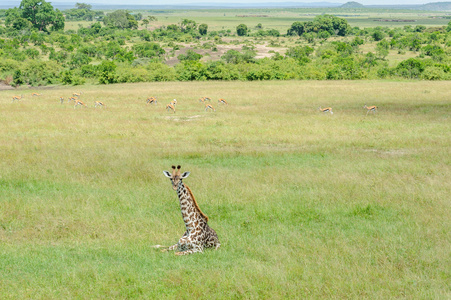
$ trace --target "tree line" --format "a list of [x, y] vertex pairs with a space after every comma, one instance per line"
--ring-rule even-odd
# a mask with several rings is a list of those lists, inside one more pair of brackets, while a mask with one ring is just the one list
[[[92, 11], [90, 4], [77, 3], [76, 8], [64, 11], [66, 19], [78, 18], [85, 20], [93, 19], [98, 21], [87, 27], [81, 27], [77, 30], [64, 30], [65, 21], [63, 12], [53, 8], [49, 2], [34, 0], [22, 0], [20, 7], [0, 12], [5, 21], [5, 27], [0, 27], [0, 78], [14, 85], [82, 84], [88, 81], [103, 84], [123, 82], [190, 80], [287, 80], [292, 79], [339, 80], [395, 78], [438, 80], [451, 79], [451, 21], [448, 26], [429, 29], [421, 25], [393, 29], [381, 27], [361, 29], [357, 27], [352, 28], [345, 19], [330, 15], [321, 15], [308, 22], [294, 22], [285, 35], [273, 29], [264, 29], [262, 23], [251, 29], [244, 24], [239, 24], [234, 33], [230, 30], [208, 31], [208, 24], [199, 24], [192, 20], [184, 19], [178, 24], [172, 24], [151, 30], [139, 29], [139, 25], [146, 27], [157, 18], [132, 13], [126, 10], [119, 10], [106, 14]], [[177, 56], [179, 62], [174, 66], [167, 66], [164, 61], [182, 47], [179, 43], [193, 43], [199, 49], [215, 52], [220, 44], [224, 44], [223, 37], [252, 37], [237, 41], [243, 45], [240, 50], [229, 50], [217, 61], [207, 61], [194, 49]], [[275, 47], [281, 46], [288, 39], [295, 43], [282, 54], [274, 52], [271, 58], [256, 59], [255, 41], [266, 39]], [[393, 65], [386, 59], [390, 50], [402, 55], [408, 50], [416, 55]], [[375, 50], [363, 53], [361, 46], [369, 42], [376, 43]]]

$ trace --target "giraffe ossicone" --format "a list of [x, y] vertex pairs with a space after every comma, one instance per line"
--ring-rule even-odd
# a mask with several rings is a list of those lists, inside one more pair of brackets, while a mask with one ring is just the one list
[[184, 234], [177, 243], [162, 251], [179, 250], [174, 254], [179, 255], [184, 255], [199, 252], [203, 252], [204, 248], [213, 248], [217, 249], [221, 246], [216, 232], [208, 226], [208, 218], [200, 209], [189, 187], [184, 184], [182, 180], [189, 176], [190, 172], [180, 173], [181, 166], [180, 165], [176, 167], [172, 166], [173, 172], [163, 171], [164, 175], [170, 179], [174, 190], [176, 190], [179, 199], [182, 216], [185, 224], [186, 230]]

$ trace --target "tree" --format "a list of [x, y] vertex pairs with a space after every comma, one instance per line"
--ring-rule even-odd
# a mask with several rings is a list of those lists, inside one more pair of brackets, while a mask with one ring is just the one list
[[13, 21], [12, 26], [15, 30], [22, 30], [27, 28], [31, 28], [32, 24], [26, 19], [19, 17]]
[[135, 18], [126, 10], [117, 10], [113, 12], [106, 15], [103, 21], [106, 26], [108, 26], [123, 29], [137, 29], [138, 25], [138, 24]]
[[236, 29], [238, 36], [243, 36], [247, 35], [248, 29], [246, 25], [245, 24], [241, 24], [237, 26]]
[[377, 42], [376, 49], [376, 53], [379, 58], [384, 59], [389, 53], [389, 49], [390, 45], [388, 41], [384, 39], [382, 39], [378, 44]]
[[143, 19], [142, 22], [146, 29], [147, 29], [149, 22], [149, 20], [147, 19]]
[[108, 61], [102, 61], [102, 63], [98, 66], [99, 78], [99, 83], [101, 84], [105, 84], [114, 83], [117, 81], [116, 70], [116, 66], [114, 62]]
[[76, 3], [75, 5], [77, 9], [83, 9], [90, 10], [92, 9], [92, 5], [84, 3]]
[[292, 35], [297, 34], [299, 36], [301, 36], [304, 32], [304, 23], [302, 22], [297, 21], [293, 23], [287, 33], [288, 35]]
[[383, 32], [382, 32], [378, 30], [377, 30], [373, 32], [372, 36], [375, 41], [379, 41], [383, 39], [384, 37], [384, 36]]
[[[61, 11], [57, 9], [55, 11], [52, 5], [44, 0], [23, 0], [18, 8], [10, 9], [5, 13], [6, 17], [6, 21], [5, 22], [7, 26], [12, 25], [16, 29], [22, 29], [29, 24], [40, 31], [48, 31], [50, 26], [50, 30], [59, 30], [64, 29], [64, 17]], [[19, 19], [25, 19], [30, 23], [28, 23]]]
[[[300, 36], [305, 33], [318, 33], [326, 31], [331, 35], [346, 36], [351, 30], [351, 28], [345, 19], [344, 19], [331, 15], [326, 14], [317, 16], [312, 21], [306, 22], [300, 22], [298, 21], [293, 23], [287, 33], [288, 35], [292, 35], [296, 34]], [[325, 36], [325, 34], [322, 35]]]
[[192, 50], [189, 50], [185, 53], [187, 54], [180, 54], [177, 58], [181, 61], [198, 61], [203, 57], [202, 55], [197, 53]]
[[198, 30], [199, 28], [199, 33], [202, 35], [206, 35], [208, 30], [208, 25], [206, 24], [200, 24]]
[[399, 63], [397, 67], [395, 69], [397, 74], [403, 77], [412, 78], [418, 78], [425, 69], [425, 67], [426, 67], [424, 62], [418, 59], [414, 58], [410, 58], [408, 59], [403, 61]]
[[143, 17], [142, 13], [138, 13], [134, 15], [133, 15], [135, 20], [137, 21], [141, 21]]
[[82, 3], [76, 3], [75, 6], [76, 8], [65, 10], [66, 19], [69, 20], [85, 20], [92, 21], [95, 17], [97, 15], [103, 15], [103, 12], [95, 12], [91, 10], [92, 6], [90, 4]]
[[290, 57], [295, 59], [296, 60], [301, 63], [305, 63], [309, 62], [308, 56], [314, 52], [314, 49], [308, 46], [298, 46], [294, 47], [290, 47], [285, 53], [286, 57]]
[[447, 32], [451, 32], [451, 21], [450, 21], [447, 26], [446, 29]]
[[187, 19], [183, 19], [180, 25], [180, 28], [182, 32], [188, 32], [197, 28], [197, 25], [195, 21]]

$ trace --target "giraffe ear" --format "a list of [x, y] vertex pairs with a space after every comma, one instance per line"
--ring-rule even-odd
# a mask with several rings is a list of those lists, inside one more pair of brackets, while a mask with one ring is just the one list
[[190, 174], [190, 172], [184, 172], [181, 176], [182, 179], [187, 178]]
[[171, 178], [171, 173], [170, 173], [167, 171], [163, 171], [163, 173], [166, 177]]

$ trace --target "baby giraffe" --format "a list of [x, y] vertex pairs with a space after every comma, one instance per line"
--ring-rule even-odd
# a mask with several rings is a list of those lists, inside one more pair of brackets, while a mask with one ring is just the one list
[[182, 216], [186, 227], [186, 231], [183, 236], [179, 239], [178, 243], [162, 251], [169, 251], [177, 249], [176, 255], [184, 255], [196, 252], [203, 252], [203, 249], [213, 247], [217, 249], [221, 246], [216, 232], [207, 225], [208, 218], [200, 209], [190, 189], [181, 181], [189, 176], [190, 172], [185, 172], [180, 175], [180, 166], [176, 167], [172, 165], [172, 174], [167, 171], [163, 171], [164, 175], [170, 179], [174, 190], [176, 190], [179, 199]]

